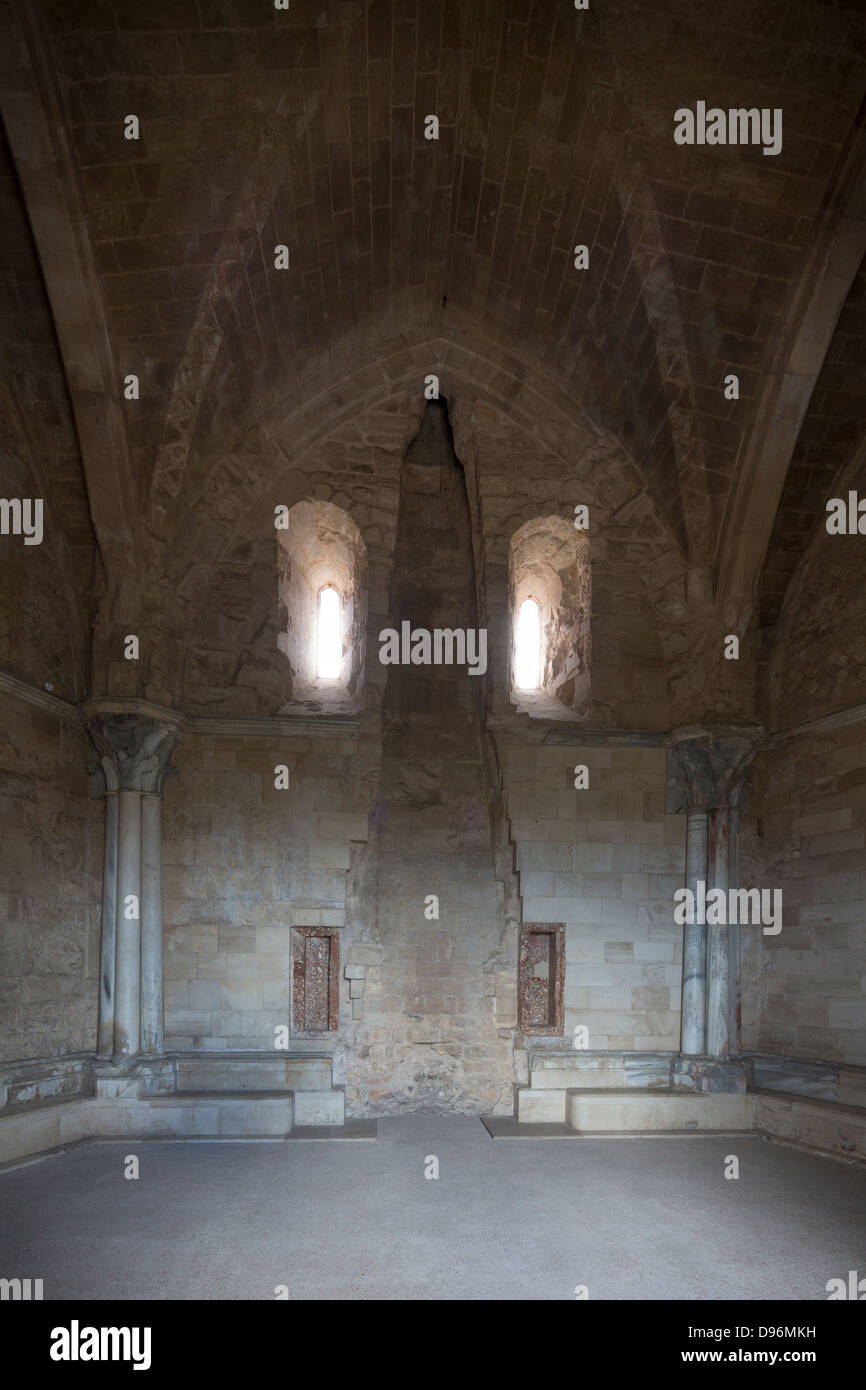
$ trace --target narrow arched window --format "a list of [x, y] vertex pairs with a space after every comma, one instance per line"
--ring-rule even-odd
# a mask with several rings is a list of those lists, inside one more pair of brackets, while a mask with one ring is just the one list
[[321, 588], [318, 597], [316, 643], [316, 673], [319, 678], [328, 679], [338, 679], [341, 672], [342, 642], [341, 637], [341, 610], [340, 597], [336, 589], [331, 586]]
[[528, 598], [521, 603], [518, 615], [516, 641], [515, 684], [519, 689], [533, 690], [538, 688], [540, 681], [541, 632], [539, 604], [533, 599]]

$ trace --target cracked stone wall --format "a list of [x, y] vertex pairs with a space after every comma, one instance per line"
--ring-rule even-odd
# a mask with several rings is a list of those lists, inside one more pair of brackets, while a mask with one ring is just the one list
[[[565, 1039], [571, 1042], [576, 1025], [589, 1028], [589, 1049], [679, 1050], [683, 929], [673, 923], [673, 893], [684, 883], [685, 817], [665, 814], [665, 753], [663, 749], [582, 747], [578, 744], [535, 747], [510, 741], [503, 751], [507, 802], [525, 923], [563, 922], [566, 926]], [[589, 769], [589, 789], [575, 789], [573, 768], [580, 763]]]
[[57, 1056], [96, 1048], [103, 825], [102, 800], [89, 800], [87, 765], [92, 758], [83, 729], [53, 712], [3, 694], [0, 698], [0, 1060]]
[[[325, 729], [287, 738], [185, 736], [173, 758], [177, 771], [165, 791], [164, 848], [166, 1035], [171, 1048], [269, 1049], [275, 1027], [288, 1022], [292, 926], [338, 928], [341, 954], [339, 1033], [292, 1041], [292, 1048], [334, 1050], [336, 1081], [346, 1083], [350, 1114], [409, 1106], [511, 1112], [512, 1034], [516, 1019], [516, 929], [497, 864], [491, 815], [495, 777], [483, 719], [484, 681], [455, 666], [381, 666], [378, 633], [386, 625], [477, 627], [469, 513], [462, 470], [454, 455], [443, 407], [431, 407], [403, 465], [400, 518], [386, 613], [374, 552], [367, 638], [367, 700], [358, 736], [332, 736]], [[290, 789], [282, 792], [272, 785], [275, 763], [289, 766]], [[425, 898], [434, 893], [440, 899], [439, 921], [424, 916]]]
[[[273, 494], [291, 505], [310, 497], [329, 501], [353, 518], [367, 551], [368, 579], [364, 705], [352, 751], [312, 737], [302, 742], [184, 736], [166, 792], [166, 993], [168, 1041], [173, 1047], [268, 1048], [289, 1007], [291, 925], [334, 926], [341, 937], [340, 1029], [317, 1044], [292, 1038], [292, 1046], [332, 1048], [351, 1114], [380, 1112], [408, 1105], [511, 1112], [521, 878], [536, 920], [568, 921], [567, 1026], [588, 1022], [595, 1046], [676, 1047], [679, 1027], [680, 934], [671, 927], [670, 897], [681, 873], [683, 824], [663, 816], [664, 758], [650, 749], [596, 750], [594, 790], [572, 819], [559, 798], [580, 749], [540, 750], [525, 746], [527, 719], [508, 702], [510, 638], [509, 552], [514, 532], [540, 514], [558, 518], [552, 530], [573, 540], [572, 505], [589, 502], [593, 656], [599, 651], [598, 692], [588, 720], [665, 727], [663, 666], [648, 577], [659, 557], [660, 536], [620, 459], [604, 449], [582, 461], [583, 481], [502, 415], [464, 402], [430, 407], [414, 445], [418, 407], [405, 400], [354, 418], [303, 459]], [[292, 694], [278, 638], [283, 620], [269, 513], [253, 514], [215, 572], [187, 665], [187, 708], [194, 714], [277, 715]], [[386, 667], [379, 662], [379, 631], [406, 618], [417, 626], [488, 627], [489, 675], [469, 678], [464, 668]], [[369, 839], [335, 828], [325, 863], [316, 818], [344, 813], [370, 819]], [[271, 773], [277, 760], [292, 764], [292, 791], [274, 792]], [[431, 893], [440, 897], [440, 920], [425, 919], [424, 902]], [[519, 810], [520, 796], [545, 802], [540, 815]], [[616, 594], [607, 551], [616, 547]]]
[[[483, 716], [483, 678], [470, 676], [466, 665], [388, 665], [382, 712], [382, 765], [374, 821], [380, 956], [376, 985], [368, 985], [365, 1090], [368, 1103], [387, 1110], [402, 1107], [511, 1112], [513, 996], [496, 990], [501, 970], [513, 977], [516, 946], [504, 912], [504, 887], [496, 879]], [[455, 455], [444, 404], [432, 401], [404, 461], [388, 626], [398, 629], [405, 619], [418, 629], [478, 627], [470, 518], [463, 470]], [[438, 917], [424, 916], [431, 894], [438, 898]]]

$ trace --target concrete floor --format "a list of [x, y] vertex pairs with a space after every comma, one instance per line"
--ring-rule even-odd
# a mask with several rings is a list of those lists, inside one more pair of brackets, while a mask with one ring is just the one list
[[[90, 1145], [0, 1174], [0, 1277], [43, 1277], [45, 1298], [269, 1299], [283, 1282], [294, 1299], [573, 1299], [575, 1285], [587, 1285], [591, 1299], [826, 1299], [826, 1280], [866, 1271], [866, 1170], [748, 1137], [685, 1137], [492, 1140], [478, 1119], [415, 1116], [380, 1120], [378, 1143], [345, 1141], [297, 1143], [125, 1142]], [[140, 1180], [123, 1179], [123, 1158], [130, 1152], [141, 1156]], [[740, 1156], [740, 1180], [724, 1180], [722, 1167], [727, 1154]], [[424, 1179], [425, 1156], [439, 1157], [439, 1181]]]

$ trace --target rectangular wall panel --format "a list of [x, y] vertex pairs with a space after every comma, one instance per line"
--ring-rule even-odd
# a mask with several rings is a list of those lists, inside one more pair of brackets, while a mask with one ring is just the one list
[[527, 1034], [561, 1034], [564, 1026], [563, 1004], [565, 924], [524, 924], [521, 930], [519, 970], [519, 1014], [521, 1031]]
[[339, 1000], [339, 945], [336, 931], [324, 928], [302, 928], [293, 930], [293, 1033], [317, 1033], [336, 1030], [338, 1026]]

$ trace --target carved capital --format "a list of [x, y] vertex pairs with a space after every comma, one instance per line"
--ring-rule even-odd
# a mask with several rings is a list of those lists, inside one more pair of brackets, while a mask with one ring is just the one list
[[723, 726], [716, 728], [692, 727], [673, 732], [668, 744], [667, 779], [667, 813], [677, 814], [696, 808], [741, 806], [744, 797], [751, 763], [763, 740], [765, 731], [757, 726]]
[[107, 791], [132, 790], [161, 794], [170, 766], [170, 760], [179, 738], [179, 729], [176, 724], [135, 713], [100, 713], [88, 723], [89, 733], [99, 755]]

